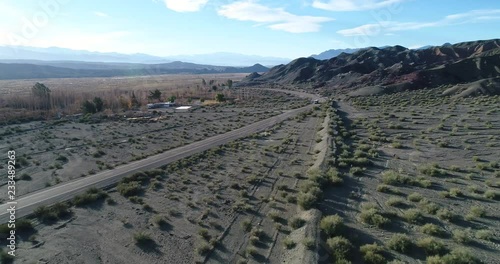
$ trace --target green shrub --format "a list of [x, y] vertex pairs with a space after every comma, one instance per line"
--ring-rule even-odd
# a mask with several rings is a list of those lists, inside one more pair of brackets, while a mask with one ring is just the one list
[[479, 239], [484, 240], [490, 241], [494, 239], [494, 235], [492, 231], [491, 230], [483, 229], [481, 230], [477, 230], [475, 234], [475, 237]]
[[276, 210], [272, 210], [268, 213], [268, 217], [273, 220], [271, 221], [277, 222], [281, 220], [282, 219], [279, 212]]
[[156, 217], [155, 215], [152, 221], [157, 227], [162, 227], [167, 225], [168, 223], [164, 217], [160, 215], [156, 215]]
[[140, 182], [136, 181], [132, 181], [130, 182], [120, 182], [117, 187], [118, 192], [125, 197], [133, 196], [138, 195], [142, 192], [142, 190]]
[[417, 246], [423, 249], [426, 253], [426, 254], [431, 256], [436, 255], [440, 255], [446, 252], [446, 246], [441, 242], [431, 237], [427, 237], [421, 239], [416, 242]]
[[420, 231], [424, 234], [435, 236], [441, 236], [444, 234], [444, 230], [440, 227], [434, 224], [430, 223], [429, 223], [420, 227]]
[[453, 197], [457, 197], [462, 196], [462, 191], [460, 189], [456, 188], [451, 188], [449, 191], [449, 195]]
[[428, 200], [424, 198], [419, 202], [418, 207], [425, 212], [433, 215], [437, 213], [440, 208], [440, 207], [438, 204], [431, 202]]
[[409, 223], [417, 224], [422, 222], [423, 220], [423, 216], [419, 209], [409, 209], [402, 212], [402, 218]]
[[487, 190], [486, 192], [485, 190], [484, 196], [485, 198], [493, 200], [498, 200], [500, 198], [500, 194], [497, 191], [493, 190]]
[[102, 190], [96, 188], [92, 188], [83, 194], [78, 195], [74, 197], [72, 201], [74, 205], [80, 207], [88, 205], [93, 203], [99, 200], [102, 200], [108, 197], [108, 194]]
[[343, 182], [343, 181], [342, 177], [341, 177], [339, 172], [334, 168], [330, 168], [326, 173], [326, 176], [329, 180], [332, 185], [337, 186], [342, 184]]
[[245, 220], [241, 222], [241, 226], [245, 232], [247, 232], [251, 231], [252, 225], [251, 226], [251, 221], [249, 219], [245, 219]]
[[198, 235], [202, 238], [208, 241], [211, 238], [208, 230], [204, 228], [198, 230]]
[[204, 256], [206, 255], [210, 252], [211, 248], [209, 244], [205, 242], [201, 242], [199, 246], [196, 249], [197, 254], [202, 255], [200, 256]]
[[439, 219], [444, 220], [450, 222], [454, 221], [456, 219], [456, 215], [452, 213], [452, 212], [447, 209], [441, 209], [436, 212], [438, 213], [436, 213]]
[[363, 174], [364, 170], [362, 168], [358, 167], [351, 167], [349, 170], [349, 174], [353, 176], [358, 176]]
[[423, 196], [419, 193], [413, 192], [415, 193], [413, 193], [409, 195], [408, 195], [407, 199], [412, 202], [420, 202], [423, 198]]
[[335, 236], [337, 237], [328, 238], [327, 243], [328, 248], [332, 254], [333, 258], [336, 260], [340, 260], [348, 258], [351, 253], [353, 246], [349, 240], [341, 236]]
[[434, 163], [433, 164], [425, 165], [419, 167], [420, 174], [421, 173], [425, 175], [434, 177], [445, 176], [446, 174], [446, 172], [444, 170], [440, 169], [438, 165]]
[[283, 244], [286, 250], [287, 249], [291, 249], [295, 247], [296, 245], [296, 243], [291, 239], [287, 237], [283, 240]]
[[360, 251], [363, 257], [363, 260], [368, 264], [383, 264], [387, 263], [387, 261], [383, 255], [382, 255], [384, 248], [376, 243], [372, 243], [374, 244], [367, 244], [360, 247]]
[[486, 212], [484, 208], [479, 206], [474, 206], [476, 205], [472, 206], [471, 207], [469, 211], [469, 215], [470, 214], [475, 217], [482, 217], [486, 216]]
[[381, 215], [377, 209], [373, 208], [365, 210], [363, 210], [360, 214], [360, 219], [363, 223], [379, 227], [382, 227], [386, 225], [390, 222], [390, 220]]
[[23, 218], [24, 219], [18, 219], [15, 224], [16, 228], [16, 231], [21, 232], [29, 232], [34, 230], [33, 224], [31, 220]]
[[135, 233], [133, 237], [134, 237], [135, 243], [138, 245], [146, 245], [151, 243], [154, 242], [152, 238], [151, 238], [149, 234], [142, 232], [137, 232], [139, 233]]
[[398, 173], [392, 170], [387, 170], [389, 171], [384, 171], [382, 174], [382, 182], [389, 185], [398, 185], [405, 184], [409, 182], [409, 178], [401, 175]]
[[323, 218], [320, 223], [320, 227], [323, 232], [328, 236], [330, 237], [335, 236], [340, 234], [344, 227], [343, 220], [340, 216], [336, 215], [331, 215]]
[[302, 242], [302, 243], [306, 249], [311, 250], [312, 250], [316, 247], [316, 243], [314, 239], [312, 238], [305, 238]]
[[377, 190], [378, 192], [387, 193], [395, 193], [393, 188], [392, 188], [388, 185], [384, 184], [380, 184], [377, 186]]
[[471, 242], [471, 235], [469, 230], [466, 230], [456, 229], [452, 231], [453, 240], [459, 243], [465, 244]]
[[303, 193], [305, 192], [301, 192], [298, 194], [297, 201], [298, 204], [302, 209], [307, 210], [311, 209], [319, 200], [320, 199], [319, 195], [315, 192], [309, 192]]
[[265, 234], [263, 230], [259, 228], [252, 228], [251, 233], [250, 231], [251, 236], [254, 236], [259, 238], [259, 240], [263, 238]]
[[411, 249], [413, 245], [412, 241], [407, 235], [403, 234], [394, 234], [391, 238], [387, 243], [387, 246], [391, 249], [397, 251], [401, 253], [408, 253]]
[[313, 182], [316, 182], [319, 186], [323, 186], [328, 180], [325, 174], [324, 174], [318, 169], [313, 169], [306, 172], [309, 180]]
[[254, 246], [249, 246], [248, 248], [247, 246], [245, 253], [246, 251], [246, 256], [249, 257], [256, 257], [258, 254], [257, 248]]
[[70, 206], [66, 203], [57, 203], [49, 207], [45, 206], [41, 206], [34, 210], [34, 214], [40, 221], [45, 223], [50, 222], [56, 221], [71, 214]]
[[439, 256], [431, 256], [427, 258], [427, 264], [475, 264], [482, 263], [466, 249], [462, 248], [457, 248], [459, 249], [454, 249], [452, 252], [441, 257]]
[[289, 221], [290, 228], [291, 226], [293, 229], [297, 229], [301, 227], [305, 224], [305, 220], [301, 219], [303, 218], [297, 217], [292, 217]]
[[388, 206], [392, 206], [397, 207], [405, 206], [406, 204], [404, 199], [397, 197], [391, 197], [384, 203]]

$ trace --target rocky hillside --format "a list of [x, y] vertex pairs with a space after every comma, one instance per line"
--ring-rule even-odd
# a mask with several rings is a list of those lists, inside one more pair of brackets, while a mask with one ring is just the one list
[[[464, 84], [500, 77], [500, 39], [469, 42], [413, 50], [400, 46], [381, 48], [368, 48], [360, 50], [352, 54], [343, 53], [336, 57], [328, 60], [317, 60], [313, 58], [299, 58], [286, 65], [277, 66], [260, 76], [255, 75], [246, 79], [244, 83], [248, 85], [273, 83], [285, 85], [296, 84], [312, 84], [316, 87], [324, 87], [328, 89], [335, 89], [359, 95], [365, 95], [447, 85]], [[500, 93], [500, 88], [482, 89], [490, 93]], [[488, 83], [498, 84], [498, 82], [494, 79]]]

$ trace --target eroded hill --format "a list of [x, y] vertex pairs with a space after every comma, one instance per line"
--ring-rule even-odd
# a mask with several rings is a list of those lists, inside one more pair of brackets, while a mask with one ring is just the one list
[[414, 50], [399, 46], [383, 48], [366, 48], [352, 54], [343, 53], [336, 57], [328, 60], [317, 60], [313, 58], [299, 58], [286, 65], [277, 66], [261, 76], [249, 76], [242, 82], [246, 85], [267, 84], [271, 83], [284, 85], [295, 84], [312, 84], [316, 87], [326, 87], [328, 91], [333, 89], [343, 91], [350, 92], [354, 95], [369, 95], [447, 85], [465, 84], [482, 80], [489, 79], [487, 83], [491, 84], [488, 89], [476, 89], [473, 93], [480, 93], [499, 94], [500, 90], [497, 79], [500, 75], [500, 39], [459, 43], [454, 45], [437, 46], [419, 50]]

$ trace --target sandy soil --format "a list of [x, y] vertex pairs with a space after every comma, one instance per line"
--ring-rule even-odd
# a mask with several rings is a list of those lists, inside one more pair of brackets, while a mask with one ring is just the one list
[[[164, 176], [144, 187], [144, 194], [131, 200], [124, 197], [114, 190], [108, 192], [114, 203], [101, 202], [81, 208], [73, 208], [72, 218], [60, 221], [52, 225], [46, 225], [35, 221], [37, 233], [29, 239], [25, 238], [21, 242], [17, 262], [22, 263], [142, 263], [191, 263], [195, 262], [230, 263], [245, 259], [249, 262], [261, 262], [266, 260], [272, 263], [279, 263], [284, 250], [282, 240], [291, 233], [286, 220], [295, 215], [296, 204], [287, 202], [287, 197], [297, 194], [293, 187], [312, 162], [312, 155], [308, 154], [313, 146], [320, 119], [310, 115], [287, 121], [265, 133], [229, 144], [225, 146], [175, 163], [164, 168]], [[244, 231], [241, 223], [248, 220], [251, 226], [262, 229], [263, 237], [256, 245], [256, 253], [252, 258], [245, 253], [249, 242], [250, 234]], [[139, 232], [146, 232], [154, 241], [146, 247], [138, 246], [132, 237]], [[197, 252], [202, 246], [212, 244], [216, 246], [205, 255]], [[154, 221], [159, 215], [166, 220], [166, 224], [160, 226]], [[268, 216], [270, 212], [279, 212], [279, 218], [276, 222]], [[308, 228], [307, 234], [314, 235], [314, 230]], [[207, 233], [202, 238], [200, 229]]]

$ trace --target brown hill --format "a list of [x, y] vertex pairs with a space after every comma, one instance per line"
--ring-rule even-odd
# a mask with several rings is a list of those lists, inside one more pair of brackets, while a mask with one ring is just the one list
[[400, 46], [387, 47], [382, 49], [373, 47], [360, 50], [352, 54], [343, 53], [336, 57], [328, 60], [317, 60], [313, 58], [299, 58], [286, 65], [281, 65], [274, 67], [261, 76], [244, 80], [242, 85], [266, 84], [273, 83], [286, 85], [307, 83], [324, 86], [330, 89], [335, 89], [360, 95], [364, 94], [383, 93], [412, 89], [418, 89], [448, 84], [462, 84], [469, 83], [484, 79], [500, 77], [500, 39], [467, 42], [418, 50], [413, 50]]

